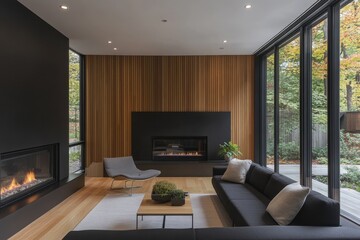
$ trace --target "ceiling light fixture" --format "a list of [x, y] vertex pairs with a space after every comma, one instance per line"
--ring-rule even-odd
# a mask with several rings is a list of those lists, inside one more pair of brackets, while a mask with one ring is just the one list
[[109, 44], [111, 44], [113, 42], [109, 40], [108, 43]]
[[246, 10], [247, 9], [249, 9], [253, 6], [249, 4], [245, 5]]
[[68, 10], [68, 6], [65, 5], [61, 5], [60, 8], [64, 10]]
[[223, 43], [227, 43], [227, 40], [223, 40]]
[[117, 49], [118, 48], [114, 48], [115, 52]]

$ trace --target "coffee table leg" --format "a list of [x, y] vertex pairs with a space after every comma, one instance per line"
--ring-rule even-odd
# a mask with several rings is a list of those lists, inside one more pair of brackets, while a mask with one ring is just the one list
[[163, 223], [162, 228], [165, 228], [165, 224], [166, 216], [165, 214], [163, 217]]
[[138, 217], [140, 216], [136, 215], [136, 229], [138, 229]]

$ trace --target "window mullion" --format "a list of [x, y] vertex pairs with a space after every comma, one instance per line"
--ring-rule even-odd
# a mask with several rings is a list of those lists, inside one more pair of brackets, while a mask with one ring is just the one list
[[274, 171], [278, 173], [279, 171], [279, 67], [279, 49], [276, 45], [274, 53], [274, 82]]
[[340, 121], [339, 116], [340, 111], [339, 104], [339, 89], [340, 67], [340, 57], [339, 55], [340, 51], [339, 47], [340, 39], [339, 35], [340, 29], [340, 4], [336, 4], [329, 12], [328, 18], [329, 20], [329, 33], [328, 48], [329, 52], [328, 61], [328, 86], [329, 90], [328, 103], [328, 155], [329, 159], [328, 174], [328, 186], [329, 196], [335, 200], [340, 201], [340, 182], [339, 178], [340, 174], [340, 161], [339, 138]]
[[311, 27], [305, 27], [301, 32], [301, 48], [300, 69], [301, 67], [300, 76], [300, 95], [301, 93], [300, 102], [300, 112], [301, 110], [300, 119], [301, 126], [300, 137], [300, 179], [302, 185], [311, 187], [312, 179], [312, 169], [311, 165], [312, 157], [312, 93], [311, 74], [312, 76], [311, 55], [312, 50], [311, 47]]

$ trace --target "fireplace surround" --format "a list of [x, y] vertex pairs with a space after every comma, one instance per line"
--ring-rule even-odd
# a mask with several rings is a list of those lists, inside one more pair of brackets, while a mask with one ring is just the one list
[[[188, 162], [199, 160], [200, 162], [224, 160], [218, 156], [218, 152], [219, 144], [231, 140], [231, 116], [230, 112], [132, 112], [132, 155], [135, 161], [160, 162], [178, 162], [184, 160]], [[198, 147], [199, 142], [197, 142], [200, 138], [204, 138], [200, 143], [201, 146], [199, 151], [193, 149]], [[154, 147], [158, 147], [163, 150], [159, 153], [154, 151]], [[184, 151], [184, 146], [188, 146], [197, 144]], [[185, 152], [194, 155], [192, 156], [185, 156]], [[172, 150], [176, 150], [177, 154], [171, 154]], [[202, 146], [206, 140], [206, 146]], [[196, 152], [199, 152], [197, 157]], [[178, 142], [173, 142], [175, 140]]]

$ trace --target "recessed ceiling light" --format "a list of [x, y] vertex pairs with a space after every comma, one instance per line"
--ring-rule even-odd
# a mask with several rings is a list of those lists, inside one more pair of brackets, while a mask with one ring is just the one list
[[227, 43], [227, 40], [223, 40], [223, 43]]
[[249, 4], [245, 5], [246, 10], [247, 9], [249, 9], [253, 6]]
[[65, 5], [61, 5], [60, 8], [64, 10], [68, 10], [68, 6]]
[[160, 21], [166, 23], [168, 21], [165, 19], [163, 19]]
[[116, 51], [117, 49], [115, 46], [114, 50]]
[[109, 44], [111, 44], [113, 42], [109, 40], [108, 43]]

